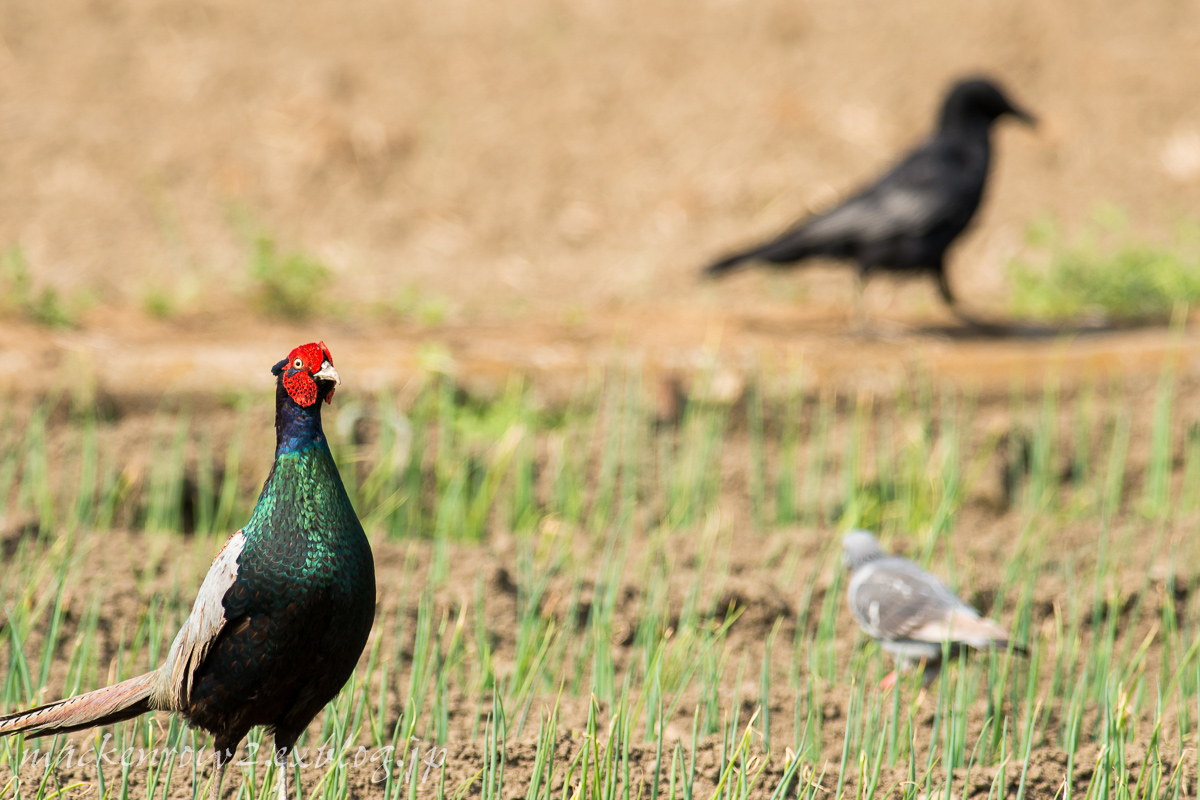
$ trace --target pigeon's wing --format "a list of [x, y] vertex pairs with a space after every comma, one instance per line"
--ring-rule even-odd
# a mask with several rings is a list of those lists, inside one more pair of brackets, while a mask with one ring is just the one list
[[905, 559], [892, 557], [875, 561], [855, 572], [849, 588], [849, 602], [855, 618], [867, 633], [877, 639], [935, 642], [960, 640], [959, 631], [970, 620], [979, 620], [978, 614], [958, 598], [940, 581], [914, 563]]
[[781, 261], [816, 254], [849, 257], [856, 251], [900, 237], [917, 237], [946, 224], [964, 225], [976, 209], [986, 166], [981, 171], [952, 143], [936, 138], [919, 147], [877, 181], [828, 212], [807, 219], [757, 251], [758, 258]]
[[227, 621], [224, 603], [226, 593], [236, 580], [238, 571], [238, 559], [245, 545], [245, 534], [239, 530], [229, 538], [214, 560], [199, 590], [191, 612], [172, 644], [164, 664], [160, 671], [164, 679], [156, 693], [156, 701], [162, 702], [161, 708], [184, 708], [191, 695], [193, 677]]

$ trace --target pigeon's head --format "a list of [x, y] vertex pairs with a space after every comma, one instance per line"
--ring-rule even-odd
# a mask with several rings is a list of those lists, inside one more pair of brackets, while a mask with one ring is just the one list
[[885, 552], [881, 549], [875, 536], [870, 532], [863, 530], [854, 530], [844, 535], [842, 542], [843, 550], [843, 563], [851, 572], [871, 561], [886, 556]]
[[1036, 118], [1029, 112], [1013, 103], [996, 83], [988, 78], [978, 77], [961, 80], [952, 86], [943, 102], [940, 126], [944, 128], [974, 123], [990, 124], [1002, 116], [1011, 115], [1031, 126], [1036, 125]]
[[296, 405], [307, 408], [324, 399], [327, 403], [331, 402], [336, 386], [340, 384], [340, 378], [333, 366], [331, 353], [323, 342], [303, 344], [292, 350], [288, 357], [275, 365], [271, 370]]

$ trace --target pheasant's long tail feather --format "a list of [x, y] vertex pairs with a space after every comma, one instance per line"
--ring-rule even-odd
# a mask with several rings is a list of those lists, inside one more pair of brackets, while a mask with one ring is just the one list
[[156, 673], [150, 672], [108, 687], [25, 711], [0, 717], [0, 736], [21, 733], [31, 738], [79, 730], [126, 720], [152, 710], [151, 699]]

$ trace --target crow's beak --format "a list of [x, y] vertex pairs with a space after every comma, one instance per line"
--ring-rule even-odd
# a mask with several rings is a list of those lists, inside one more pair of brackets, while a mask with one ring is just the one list
[[1031, 127], [1036, 128], [1038, 124], [1038, 120], [1036, 116], [1030, 112], [1020, 107], [1010, 106], [1010, 113], [1022, 122]]
[[333, 382], [335, 386], [340, 385], [340, 377], [330, 362], [326, 360], [322, 364], [321, 369], [312, 375], [316, 379], [320, 379]]

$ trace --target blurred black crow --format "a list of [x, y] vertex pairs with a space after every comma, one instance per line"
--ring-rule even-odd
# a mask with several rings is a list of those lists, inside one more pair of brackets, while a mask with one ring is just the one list
[[805, 219], [775, 239], [726, 257], [706, 268], [705, 275], [716, 278], [754, 259], [784, 268], [813, 255], [855, 260], [859, 268], [859, 305], [863, 283], [873, 271], [929, 271], [936, 277], [941, 295], [953, 310], [956, 304], [945, 275], [944, 252], [969, 223], [982, 199], [990, 161], [990, 130], [994, 121], [1008, 113], [1032, 126], [1036, 121], [1033, 115], [1013, 104], [995, 82], [982, 77], [958, 81], [951, 87], [943, 103], [936, 131], [875, 183], [830, 211]]

